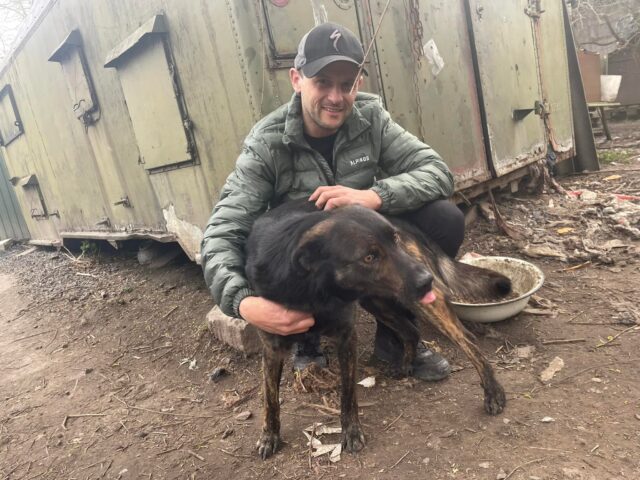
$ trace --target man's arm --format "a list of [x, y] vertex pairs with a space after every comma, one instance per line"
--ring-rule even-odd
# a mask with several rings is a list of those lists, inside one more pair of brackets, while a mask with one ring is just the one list
[[376, 181], [371, 190], [380, 196], [382, 203], [379, 210], [384, 213], [396, 214], [411, 210], [417, 209], [425, 203], [437, 199], [450, 197], [454, 192], [454, 179], [449, 169], [437, 152], [432, 149], [392, 120], [388, 112], [381, 108], [381, 149], [379, 165], [389, 177]]
[[228, 177], [220, 195], [220, 199], [214, 208], [204, 233], [201, 249], [202, 264], [205, 281], [215, 301], [226, 315], [240, 317], [238, 307], [243, 298], [254, 294], [250, 287], [245, 275], [245, 255], [244, 250], [247, 238], [254, 222], [266, 209], [273, 194], [274, 176], [264, 155], [269, 150], [256, 141], [250, 146], [245, 143], [242, 153], [237, 160], [235, 169]]
[[245, 144], [243, 151], [237, 161], [235, 170], [228, 178], [205, 230], [201, 251], [205, 281], [215, 301], [225, 314], [244, 319], [259, 328], [268, 332], [283, 335], [306, 332], [314, 323], [313, 317], [307, 313], [287, 309], [283, 306], [256, 295], [250, 287], [245, 275], [245, 244], [253, 223], [266, 209], [273, 195], [275, 179], [271, 167], [268, 149], [260, 143], [253, 143], [251, 147]]

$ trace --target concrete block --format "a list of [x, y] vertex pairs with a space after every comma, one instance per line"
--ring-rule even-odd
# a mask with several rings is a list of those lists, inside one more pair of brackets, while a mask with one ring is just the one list
[[216, 338], [234, 348], [247, 354], [256, 353], [262, 351], [262, 344], [256, 328], [242, 319], [227, 316], [216, 306], [207, 314], [207, 321], [209, 329]]
[[5, 251], [13, 245], [14, 241], [13, 239], [9, 238], [0, 241], [0, 251]]

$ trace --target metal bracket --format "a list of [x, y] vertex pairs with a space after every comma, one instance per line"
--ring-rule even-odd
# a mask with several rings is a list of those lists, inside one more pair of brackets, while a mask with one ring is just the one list
[[522, 120], [526, 117], [533, 112], [542, 118], [546, 117], [549, 113], [548, 106], [544, 101], [535, 100], [533, 108], [528, 108], [514, 109], [512, 112], [512, 116], [513, 120], [518, 121]]
[[514, 109], [512, 112], [512, 116], [513, 120], [517, 121], [521, 121], [531, 113], [535, 111], [535, 108], [525, 108], [521, 109]]
[[130, 201], [127, 195], [124, 195], [126, 196], [119, 198], [121, 199], [113, 203], [114, 207], [115, 206], [121, 205], [127, 208], [132, 208], [131, 202]]
[[544, 118], [549, 115], [549, 111], [548, 104], [544, 101], [536, 101], [534, 105], [535, 113], [537, 115], [541, 117], [542, 118]]
[[108, 217], [104, 217], [94, 224], [97, 226], [104, 225], [104, 226], [109, 227], [111, 226], [111, 222], [109, 218]]
[[523, 12], [530, 17], [536, 19], [540, 18], [541, 14], [545, 12], [542, 8], [542, 0], [529, 0], [528, 5]]

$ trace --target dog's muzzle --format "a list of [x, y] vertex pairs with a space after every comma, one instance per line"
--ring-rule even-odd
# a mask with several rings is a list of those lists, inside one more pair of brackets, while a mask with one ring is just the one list
[[435, 296], [432, 290], [433, 280], [433, 276], [428, 271], [424, 270], [417, 274], [416, 281], [416, 298], [418, 298], [421, 303], [425, 304], [429, 304], [435, 301]]

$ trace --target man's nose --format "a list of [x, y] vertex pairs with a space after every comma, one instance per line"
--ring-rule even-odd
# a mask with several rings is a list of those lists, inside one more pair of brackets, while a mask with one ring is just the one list
[[342, 100], [342, 91], [339, 85], [335, 87], [331, 88], [329, 92], [328, 99], [333, 103], [340, 103]]

